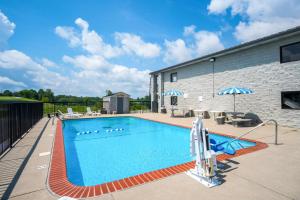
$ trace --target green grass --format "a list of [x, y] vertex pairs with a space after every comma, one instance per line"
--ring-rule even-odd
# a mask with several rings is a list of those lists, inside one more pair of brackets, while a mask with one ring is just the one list
[[[71, 102], [67, 104], [69, 105], [63, 105], [63, 103], [56, 103], [55, 105], [51, 103], [44, 103], [44, 113], [45, 115], [49, 113], [50, 114], [56, 113], [58, 109], [59, 110], [64, 113], [68, 112], [67, 111], [67, 108], [70, 107], [72, 108], [73, 112], [86, 113], [87, 109], [85, 108], [90, 107], [92, 111], [97, 111], [97, 112], [101, 110], [103, 105], [101, 104], [103, 103], [98, 103], [93, 105], [89, 105], [74, 103]], [[143, 105], [139, 103], [135, 102], [130, 105], [130, 111], [143, 110], [150, 110], [150, 106], [148, 105]]]
[[35, 101], [33, 102], [37, 102], [37, 100], [30, 99], [21, 97], [17, 97], [5, 96], [0, 96], [0, 101], [3, 102], [30, 102], [28, 101], [32, 102]]
[[72, 108], [73, 112], [86, 113], [87, 111], [87, 107], [90, 107], [92, 111], [97, 111], [97, 113], [100, 109], [101, 111], [102, 105], [103, 104], [99, 105], [92, 105], [94, 106], [87, 105], [89, 106], [83, 105], [74, 104], [70, 103], [69, 105], [56, 104], [56, 105], [49, 103], [44, 103], [44, 112], [45, 114], [57, 112], [57, 110], [59, 110], [64, 113], [68, 112], [67, 111], [67, 108], [70, 107]]
[[[89, 105], [74, 103], [71, 102], [67, 105], [63, 105], [63, 103], [56, 103], [55, 105], [51, 103], [44, 103], [43, 107], [45, 116], [48, 113], [52, 114], [56, 112], [59, 110], [64, 113], [66, 113], [68, 107], [71, 107], [75, 113], [76, 112], [85, 113], [86, 111], [86, 106], [91, 107], [92, 112], [93, 111], [98, 111], [102, 109], [102, 103], [99, 102], [93, 105]], [[37, 100], [30, 99], [26, 98], [18, 97], [4, 96], [0, 96], [0, 102], [37, 102]], [[145, 103], [137, 102], [131, 102], [130, 106], [130, 110], [132, 111], [139, 110], [148, 110], [150, 109], [150, 105], [146, 105]]]

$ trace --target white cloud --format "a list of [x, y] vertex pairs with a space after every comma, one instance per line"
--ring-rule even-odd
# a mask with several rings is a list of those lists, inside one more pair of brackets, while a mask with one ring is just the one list
[[149, 81], [149, 76], [150, 70], [144, 70], [142, 71], [135, 68], [132, 68], [119, 65], [114, 65], [105, 72], [90, 70], [84, 70], [79, 72], [75, 74], [75, 78], [80, 81], [81, 85], [85, 85], [85, 90], [90, 90], [90, 93], [95, 93], [95, 88], [101, 95], [107, 89], [111, 89], [116, 92], [121, 91], [127, 92], [133, 96], [142, 96], [147, 94]]
[[57, 26], [55, 29], [55, 33], [61, 37], [62, 38], [68, 41], [70, 47], [76, 47], [80, 45], [81, 43], [81, 41], [78, 35], [75, 31], [74, 28], [70, 27]]
[[88, 22], [80, 18], [75, 19], [75, 24], [79, 27], [81, 31], [80, 32], [76, 31], [73, 27], [67, 27], [57, 26], [55, 30], [56, 34], [62, 38], [67, 40], [69, 42], [69, 46], [72, 47], [77, 47], [79, 46], [84, 50], [91, 54], [96, 54], [100, 56], [102, 56], [106, 58], [112, 58], [118, 56], [122, 54], [122, 50], [118, 47], [113, 47], [112, 45], [108, 44], [105, 43], [100, 35], [99, 35], [93, 30], [90, 31]]
[[195, 33], [196, 26], [195, 25], [192, 25], [184, 27], [184, 36], [187, 36]]
[[25, 85], [23, 82], [19, 82], [11, 79], [7, 77], [1, 76], [0, 77], [0, 84], [4, 84], [20, 87], [26, 87], [26, 83]]
[[83, 30], [88, 31], [89, 26], [88, 22], [82, 19], [83, 18], [78, 18], [75, 20], [75, 24], [76, 24]]
[[[140, 70], [133, 67], [129, 67], [112, 63], [109, 59], [122, 55], [131, 54], [145, 58], [151, 58], [159, 55], [160, 47], [154, 44], [143, 41], [142, 38], [134, 34], [120, 33], [115, 38], [117, 45], [108, 44], [103, 41], [102, 37], [92, 30], [89, 30], [89, 24], [79, 17], [75, 22], [80, 29], [79, 31], [72, 27], [64, 27], [60, 26], [56, 27], [55, 32], [58, 36], [66, 40], [71, 48], [80, 48], [85, 51], [83, 54], [74, 56], [65, 55], [62, 59], [66, 66], [61, 66], [46, 58], [38, 59], [34, 59], [22, 52], [15, 49], [0, 51], [0, 69], [4, 76], [0, 75], [0, 88], [7, 89], [19, 89], [28, 87], [37, 89], [42, 88], [50, 88], [58, 94], [66, 94], [94, 96], [103, 96], [106, 89], [110, 89], [114, 91], [123, 91], [129, 93], [134, 97], [146, 95], [148, 91], [149, 77], [150, 70]], [[14, 73], [11, 73], [12, 69]]]
[[134, 96], [142, 96], [147, 94], [149, 81], [149, 70], [139, 70], [136, 68], [113, 64], [108, 62], [100, 56], [96, 55], [79, 55], [74, 57], [66, 56], [63, 57], [64, 62], [71, 64], [81, 69], [77, 72], [74, 72], [70, 78], [73, 82], [73, 94], [81, 94], [81, 96], [83, 92], [90, 95], [103, 95], [106, 89], [110, 89], [114, 91], [123, 91], [128, 93]]
[[[37, 86], [37, 88], [51, 88], [56, 91], [60, 91], [67, 85], [65, 84], [69, 82], [67, 77], [63, 76], [58, 73], [48, 70], [47, 67], [35, 61], [27, 55], [22, 52], [15, 50], [8, 50], [0, 52], [0, 68], [4, 69], [9, 71], [14, 70], [13, 74], [9, 73], [17, 79], [22, 79], [26, 80], [26, 85], [31, 87], [33, 85]], [[20, 81], [19, 86], [22, 86]]]
[[192, 50], [186, 46], [185, 41], [181, 39], [178, 39], [174, 41], [170, 41], [166, 40], [165, 43], [166, 51], [163, 59], [165, 60], [163, 61], [169, 64], [173, 63], [177, 63], [185, 61], [192, 58]]
[[290, 19], [287, 21], [284, 19], [279, 18], [275, 21], [253, 21], [248, 23], [244, 22], [240, 22], [236, 27], [236, 31], [235, 31], [234, 35], [239, 41], [244, 42], [250, 41], [258, 38], [276, 33], [280, 31], [286, 30], [290, 28], [295, 27], [298, 23], [300, 26], [300, 19]]
[[232, 8], [231, 12], [233, 15], [237, 13], [241, 12], [245, 9], [244, 7], [246, 3], [246, 1], [244, 0], [211, 0], [210, 4], [208, 6], [209, 13], [218, 14], [225, 14], [226, 10], [230, 7]]
[[140, 36], [128, 33], [120, 33], [116, 32], [115, 35], [116, 40], [121, 43], [122, 47], [123, 50], [128, 53], [133, 53], [139, 56], [146, 58], [151, 58], [159, 56], [160, 52], [160, 47], [159, 45], [143, 41]]
[[127, 33], [115, 33], [115, 45], [106, 43], [100, 35], [95, 31], [91, 30], [88, 22], [80, 18], [75, 20], [75, 24], [79, 27], [80, 31], [79, 33], [73, 27], [66, 27], [73, 34], [64, 34], [71, 37], [64, 37], [58, 33], [59, 36], [70, 41], [74, 35], [78, 38], [80, 42], [76, 43], [76, 47], [80, 47], [85, 52], [82, 54], [74, 56], [64, 55], [62, 59], [67, 65], [75, 66], [76, 67], [70, 76], [68, 80], [72, 82], [72, 88], [73, 94], [78, 94], [99, 95], [103, 94], [106, 89], [110, 89], [114, 91], [124, 91], [135, 96], [142, 96], [147, 94], [149, 81], [149, 70], [140, 70], [136, 68], [115, 64], [109, 59], [124, 55], [133, 55], [145, 58], [151, 58], [159, 56], [160, 52], [160, 47], [156, 44], [146, 42], [138, 35]]
[[81, 38], [82, 48], [86, 50], [88, 52], [92, 54], [96, 54], [109, 58], [115, 57], [121, 55], [122, 53], [121, 49], [119, 47], [115, 47], [109, 44], [106, 44], [103, 40], [101, 36], [97, 34], [94, 30], [90, 31], [88, 22], [87, 22], [80, 18], [79, 18], [74, 22], [82, 29], [81, 34]]
[[204, 55], [218, 51], [224, 49], [224, 47], [220, 40], [218, 35], [216, 33], [207, 31], [198, 31], [200, 32], [195, 32], [194, 35], [196, 47], [197, 55]]
[[89, 53], [94, 55], [98, 55], [108, 59], [124, 55], [134, 55], [139, 56], [145, 58], [151, 58], [159, 56], [160, 52], [160, 48], [157, 44], [146, 42], [139, 36], [134, 34], [128, 33], [121, 33], [117, 32], [114, 34], [115, 36], [116, 45], [112, 45], [105, 42], [101, 36], [94, 30], [89, 30], [89, 23], [81, 18], [77, 18], [74, 23], [81, 29], [80, 33], [76, 32], [73, 27], [64, 27], [58, 26], [55, 31], [58, 35], [64, 39], [68, 40], [71, 47], [75, 47], [79, 46], [83, 49]]
[[4, 43], [13, 35], [16, 25], [8, 19], [6, 15], [0, 10], [0, 45]]
[[41, 64], [46, 67], [53, 67], [57, 66], [57, 64], [50, 60], [46, 58], [44, 58], [41, 60]]
[[15, 50], [8, 50], [0, 52], [0, 68], [9, 69], [34, 69], [34, 70], [41, 67], [41, 66], [34, 62], [33, 62], [31, 58], [25, 54], [19, 51]]
[[63, 56], [63, 61], [67, 63], [69, 63], [75, 66], [83, 69], [94, 70], [102, 68], [106, 68], [111, 66], [111, 64], [107, 62], [104, 58], [98, 55], [87, 55], [89, 56], [83, 55], [79, 55], [74, 57], [67, 56]]
[[179, 39], [172, 41], [165, 40], [165, 51], [163, 61], [169, 64], [173, 64], [191, 59], [197, 57], [205, 55], [224, 49], [224, 47], [220, 40], [220, 39], [217, 33], [202, 30], [197, 32], [195, 24], [190, 26], [184, 27], [183, 35], [186, 37], [183, 39]]
[[231, 15], [241, 15], [242, 19], [236, 27], [234, 35], [238, 41], [245, 42], [288, 29], [300, 25], [300, 5], [298, 0], [263, 0], [265, 1], [257, 0], [211, 0], [208, 9], [210, 13], [215, 14], [225, 13], [227, 10], [231, 10]]

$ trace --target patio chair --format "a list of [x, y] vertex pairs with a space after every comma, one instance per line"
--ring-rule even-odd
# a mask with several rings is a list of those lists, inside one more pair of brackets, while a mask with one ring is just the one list
[[161, 113], [166, 114], [167, 113], [167, 109], [164, 107], [166, 106], [162, 106], [161, 109]]
[[64, 113], [59, 110], [56, 111], [59, 113], [60, 116], [61, 114], [62, 118], [70, 118], [75, 117], [79, 117], [83, 114], [73, 113], [72, 110], [73, 109], [69, 110], [68, 109], [68, 113]]
[[66, 114], [63, 113], [59, 110], [57, 110], [57, 114], [58, 113], [57, 117], [59, 117], [59, 115], [63, 117], [61, 118], [64, 118]]
[[76, 112], [73, 112], [72, 108], [67, 108], [67, 112], [69, 113], [65, 114], [69, 117], [73, 117], [78, 118], [83, 115]]
[[90, 107], [87, 107], [87, 111], [86, 114], [92, 116], [102, 115], [100, 114], [102, 113], [98, 112], [92, 111]]

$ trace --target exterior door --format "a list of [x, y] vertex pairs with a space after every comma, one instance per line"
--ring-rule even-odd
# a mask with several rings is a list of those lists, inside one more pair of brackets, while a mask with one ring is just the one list
[[117, 112], [118, 114], [122, 114], [123, 112], [123, 97], [117, 97]]
[[157, 113], [158, 111], [158, 102], [156, 101], [152, 101], [152, 106], [151, 104], [152, 112], [153, 112]]

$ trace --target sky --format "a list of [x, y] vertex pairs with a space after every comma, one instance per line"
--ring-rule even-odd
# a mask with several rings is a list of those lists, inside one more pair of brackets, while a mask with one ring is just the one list
[[14, 91], [24, 89], [51, 89], [57, 94], [62, 94], [82, 96], [103, 96], [108, 88], [114, 92], [123, 91], [134, 97], [141, 97], [149, 94], [149, 73], [153, 71], [227, 48], [300, 25], [300, 7], [299, 0], [170, 0], [84, 0], [28, 0], [24, 1], [14, 0], [0, 0], [0, 91], [7, 89]]

